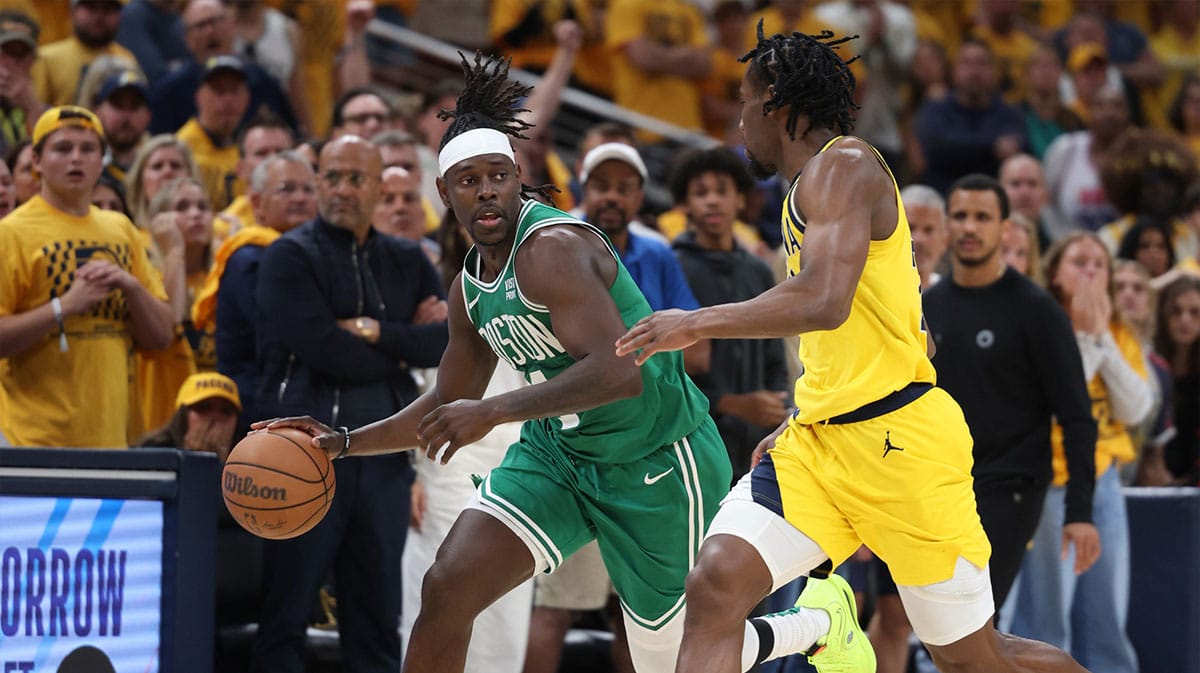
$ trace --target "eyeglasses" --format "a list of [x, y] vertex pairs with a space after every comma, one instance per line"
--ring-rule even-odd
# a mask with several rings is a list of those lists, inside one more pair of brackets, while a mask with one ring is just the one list
[[333, 188], [345, 181], [353, 188], [359, 188], [366, 184], [369, 179], [366, 174], [356, 171], [327, 171], [321, 175], [321, 178], [328, 187]]
[[185, 26], [185, 31], [190, 32], [211, 29], [217, 27], [225, 17], [222, 16], [215, 16], [207, 19], [203, 19], [194, 23]]
[[348, 124], [365, 124], [372, 121], [379, 124], [384, 123], [388, 118], [387, 114], [376, 112], [365, 112], [359, 114], [344, 116], [343, 121]]
[[285, 182], [274, 189], [273, 192], [280, 195], [289, 196], [301, 191], [304, 195], [314, 195], [316, 190], [314, 186], [306, 183], [304, 184], [292, 182]]

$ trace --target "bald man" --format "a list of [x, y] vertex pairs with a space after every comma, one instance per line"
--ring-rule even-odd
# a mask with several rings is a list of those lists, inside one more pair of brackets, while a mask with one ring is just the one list
[[[307, 415], [333, 426], [357, 427], [390, 416], [413, 401], [419, 392], [409, 369], [436, 366], [447, 343], [446, 308], [437, 272], [414, 241], [378, 233], [371, 223], [380, 191], [382, 164], [379, 150], [357, 136], [344, 136], [326, 145], [320, 153], [317, 183], [317, 217], [282, 235], [263, 252], [258, 275], [256, 332], [258, 336], [260, 384], [257, 410], [262, 418]], [[300, 673], [304, 668], [304, 640], [310, 609], [328, 570], [332, 567], [337, 588], [339, 625], [344, 671], [399, 671], [401, 651], [397, 628], [401, 607], [401, 567], [413, 472], [406, 454], [342, 459], [334, 463], [338, 488], [329, 512], [313, 530], [293, 540], [266, 542], [264, 611], [253, 648], [253, 671]]]
[[1050, 204], [1050, 196], [1041, 162], [1030, 154], [1019, 154], [1006, 159], [1001, 165], [999, 172], [999, 180], [1009, 199], [1012, 212], [1022, 215], [1036, 224], [1039, 248], [1043, 250], [1048, 247], [1049, 243], [1060, 238], [1073, 229], [1072, 225], [1061, 217]]

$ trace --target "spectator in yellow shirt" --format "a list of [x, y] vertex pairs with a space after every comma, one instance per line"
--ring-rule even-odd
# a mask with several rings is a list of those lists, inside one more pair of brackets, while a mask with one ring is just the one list
[[687, 129], [700, 130], [704, 127], [701, 118], [700, 85], [712, 72], [712, 58], [707, 43], [705, 19], [698, 9], [686, 0], [612, 0], [606, 22], [607, 44], [613, 50], [614, 100], [619, 105]]
[[0, 345], [0, 386], [5, 392], [0, 403], [0, 433], [16, 446], [127, 447], [130, 415], [129, 348], [162, 349], [171, 341], [171, 316], [159, 278], [150, 265], [143, 244], [127, 217], [94, 208], [89, 201], [103, 166], [104, 135], [99, 120], [85, 108], [67, 106], [50, 109], [40, 117], [33, 131], [34, 165], [42, 179], [40, 192], [0, 222]]
[[94, 59], [102, 55], [117, 55], [136, 63], [134, 55], [115, 41], [122, 7], [120, 0], [71, 0], [71, 21], [74, 34], [70, 37], [41, 47], [39, 51], [40, 58], [34, 65], [32, 75], [37, 96], [48, 105], [63, 105], [75, 102], [82, 74]]
[[250, 93], [244, 66], [241, 60], [233, 56], [223, 55], [209, 58], [205, 63], [205, 68], [200, 85], [195, 94], [196, 116], [189, 120], [175, 135], [192, 150], [199, 173], [198, 177], [204, 186], [213, 207], [223, 209], [231, 203], [236, 195], [237, 166], [240, 156], [235, 142], [237, 129], [250, 101]]
[[711, 17], [716, 31], [713, 43], [713, 72], [702, 84], [702, 110], [706, 132], [712, 137], [721, 141], [736, 138], [736, 130], [741, 108], [738, 93], [744, 73], [744, 66], [736, 60], [748, 51], [745, 47], [744, 38], [748, 17], [745, 5], [739, 0], [720, 0], [713, 9]]

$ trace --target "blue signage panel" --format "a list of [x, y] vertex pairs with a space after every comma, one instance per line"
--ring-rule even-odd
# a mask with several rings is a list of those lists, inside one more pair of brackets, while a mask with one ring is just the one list
[[157, 673], [160, 669], [160, 634], [164, 507], [162, 501], [58, 497], [0, 496], [0, 673]]

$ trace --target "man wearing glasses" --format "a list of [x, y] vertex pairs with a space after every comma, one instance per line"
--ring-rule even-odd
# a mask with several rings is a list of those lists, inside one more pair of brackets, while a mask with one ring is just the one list
[[[382, 162], [378, 149], [353, 134], [328, 143], [320, 153], [317, 183], [317, 217], [282, 235], [263, 252], [257, 276], [256, 339], [258, 346], [258, 377], [255, 415], [259, 418], [308, 415], [332, 426], [356, 426], [388, 417], [416, 399], [418, 392], [409, 368], [436, 367], [448, 341], [447, 310], [437, 273], [415, 242], [377, 233], [370, 222], [380, 193]], [[303, 643], [310, 610], [328, 568], [334, 573], [344, 671], [400, 670], [400, 572], [413, 472], [406, 453], [341, 460], [335, 466], [338, 488], [328, 515], [312, 531], [292, 540], [266, 542], [264, 609], [254, 647], [251, 671], [303, 671]]]
[[248, 197], [255, 224], [241, 228], [218, 248], [206, 282], [193, 304], [192, 322], [205, 330], [214, 320], [218, 371], [236, 381], [243, 404], [242, 422], [239, 426], [243, 432], [254, 415], [254, 396], [258, 387], [255, 326], [256, 300], [255, 294], [260, 260], [266, 247], [281, 235], [314, 218], [317, 214], [316, 178], [307, 160], [296, 152], [284, 151], [259, 162], [250, 175]]
[[[152, 133], [173, 133], [196, 114], [195, 95], [206, 75], [206, 63], [213, 57], [233, 56], [234, 26], [224, 5], [218, 0], [191, 0], [182, 12], [185, 40], [193, 61], [176, 68], [154, 83], [151, 93], [152, 120], [150, 129]], [[238, 126], [239, 130], [248, 124], [261, 108], [265, 107], [282, 120], [298, 135], [300, 130], [295, 114], [280, 84], [254, 62], [243, 62], [250, 97], [249, 104]]]
[[395, 111], [393, 106], [383, 94], [372, 87], [359, 87], [347, 91], [335, 104], [331, 126], [331, 138], [337, 138], [344, 135], [355, 135], [365, 139], [373, 139], [376, 134], [390, 129]]

